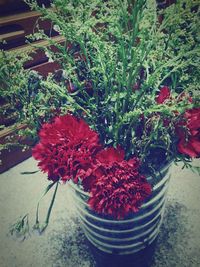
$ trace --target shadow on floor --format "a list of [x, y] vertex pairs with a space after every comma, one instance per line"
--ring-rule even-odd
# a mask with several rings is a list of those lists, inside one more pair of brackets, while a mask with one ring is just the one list
[[[184, 236], [186, 220], [184, 216], [185, 212], [185, 207], [177, 202], [171, 202], [167, 204], [163, 222], [158, 239], [151, 244], [148, 248], [138, 253], [131, 255], [122, 256], [105, 253], [97, 249], [87, 241], [80, 227], [79, 222], [76, 217], [73, 220], [73, 224], [67, 224], [66, 235], [59, 236], [59, 232], [57, 232], [52, 241], [58, 239], [60, 244], [59, 249], [57, 246], [56, 257], [54, 256], [55, 266], [64, 267], [64, 266], [71, 267], [149, 267], [166, 266], [162, 263], [163, 257], [163, 253], [167, 253], [174, 250], [173, 246], [177, 242], [185, 242], [185, 236]], [[168, 266], [170, 266], [170, 258], [168, 258]]]
[[128, 255], [115, 255], [101, 252], [101, 251], [96, 249], [93, 245], [90, 245], [90, 248], [96, 262], [97, 267], [150, 267], [152, 262], [153, 256], [154, 254], [156, 241], [155, 241], [147, 248], [137, 253], [132, 254]]

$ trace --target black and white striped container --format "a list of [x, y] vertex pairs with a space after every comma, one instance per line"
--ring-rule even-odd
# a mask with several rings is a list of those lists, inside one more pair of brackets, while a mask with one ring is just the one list
[[132, 254], [141, 251], [151, 244], [156, 238], [159, 232], [159, 229], [162, 222], [167, 190], [170, 176], [169, 168], [170, 164], [157, 173], [155, 177], [148, 177], [147, 179], [153, 186], [152, 196], [143, 204], [139, 211], [126, 219], [122, 220], [116, 220], [104, 218], [104, 217], [97, 214], [89, 208], [87, 201], [90, 195], [72, 182], [70, 182], [71, 191], [79, 217], [81, 221], [83, 229], [87, 238], [95, 247], [104, 252], [122, 255], [127, 254]]

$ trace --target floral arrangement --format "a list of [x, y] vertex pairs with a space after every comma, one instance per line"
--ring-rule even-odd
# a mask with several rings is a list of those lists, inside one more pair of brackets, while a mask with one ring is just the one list
[[145, 198], [149, 196], [151, 192], [151, 186], [147, 182], [144, 176], [139, 173], [139, 169], [140, 163], [138, 158], [134, 157], [125, 161], [125, 153], [123, 149], [110, 147], [105, 149], [101, 144], [97, 133], [90, 129], [88, 125], [82, 120], [80, 120], [71, 115], [56, 117], [54, 121], [50, 124], [44, 124], [39, 134], [40, 141], [33, 150], [33, 157], [40, 161], [38, 165], [43, 171], [47, 173], [50, 180], [66, 182], [71, 179], [75, 184], [80, 182], [85, 190], [90, 192], [91, 196], [89, 200], [89, 205], [97, 212], [106, 215], [110, 215], [119, 219], [122, 218], [130, 212], [136, 212]]
[[[33, 91], [24, 84], [23, 103], [17, 111], [19, 120], [27, 124], [26, 133], [31, 134], [36, 144], [33, 149], [33, 157], [39, 161], [38, 167], [46, 173], [51, 183], [46, 192], [54, 185], [72, 180], [90, 194], [88, 204], [96, 213], [123, 220], [129, 213], [137, 212], [151, 194], [152, 187], [147, 180], [148, 175], [152, 175], [172, 160], [176, 162], [182, 161], [185, 167], [191, 167], [192, 158], [200, 156], [200, 111], [198, 78], [200, 73], [198, 59], [199, 52], [198, 41], [199, 10], [198, 1], [180, 0], [164, 9], [159, 8], [155, 0], [117, 0], [107, 1], [89, 0], [85, 1], [53, 0], [50, 9], [40, 6], [33, 0], [26, 0], [32, 9], [40, 11], [42, 15], [41, 19], [48, 19], [52, 21], [52, 31], [57, 32], [65, 38], [64, 44], [55, 43], [37, 24], [34, 34], [28, 37], [29, 42], [42, 39], [48, 42], [49, 46], [39, 48], [44, 50], [50, 61], [54, 61], [60, 64], [61, 70], [45, 79], [40, 77]], [[53, 196], [45, 227], [48, 222], [55, 196]], [[19, 96], [23, 87], [13, 91], [13, 95]], [[17, 224], [20, 233], [22, 224]], [[37, 216], [36, 227], [40, 223]], [[30, 102], [30, 92], [32, 97]]]

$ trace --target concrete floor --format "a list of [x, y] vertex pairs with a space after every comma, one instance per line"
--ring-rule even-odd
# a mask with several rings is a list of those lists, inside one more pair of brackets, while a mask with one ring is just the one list
[[[25, 242], [21, 242], [12, 238], [8, 234], [9, 225], [14, 222], [19, 215], [30, 212], [31, 223], [34, 223], [35, 206], [39, 198], [48, 182], [45, 175], [39, 172], [31, 175], [22, 175], [21, 172], [37, 170], [37, 163], [31, 158], [2, 174], [0, 180], [0, 267], [40, 267], [44, 266], [61, 267], [95, 267], [96, 265], [94, 258], [88, 247], [86, 240], [82, 231], [79, 226], [79, 222], [75, 212], [72, 200], [69, 194], [68, 187], [64, 185], [59, 188], [49, 227], [43, 235], [39, 236], [34, 232]], [[181, 166], [172, 166], [172, 176], [169, 189], [165, 215], [156, 246], [153, 261], [151, 267], [200, 267], [200, 177], [189, 170], [181, 170]], [[41, 203], [41, 216], [46, 214], [46, 209], [51, 198], [51, 193], [48, 194]], [[195, 160], [194, 164], [199, 166], [199, 160]]]

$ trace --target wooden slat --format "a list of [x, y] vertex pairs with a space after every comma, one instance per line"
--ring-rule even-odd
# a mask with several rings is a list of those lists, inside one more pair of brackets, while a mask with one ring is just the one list
[[3, 34], [0, 34], [0, 40], [5, 40], [7, 41], [14, 38], [24, 37], [25, 33], [24, 30], [18, 30], [20, 31], [16, 31]]
[[[51, 21], [46, 19], [44, 20], [40, 19], [40, 13], [36, 11], [28, 11], [30, 12], [25, 12], [8, 16], [4, 16], [0, 18], [0, 29], [2, 34], [6, 34], [6, 38], [4, 38], [7, 42], [7, 44], [1, 44], [1, 49], [8, 50], [16, 47], [17, 46], [21, 46], [25, 44], [25, 36], [27, 36], [33, 33], [33, 30], [35, 27], [37, 23], [41, 29], [42, 28], [47, 35], [55, 36], [59, 34], [53, 30], [52, 27], [52, 23]], [[17, 37], [16, 35], [15, 39], [11, 38], [7, 35], [7, 33], [12, 34], [15, 30], [18, 31], [22, 30], [24, 31], [24, 35]], [[8, 28], [9, 26], [9, 31], [7, 30]], [[8, 37], [9, 37], [9, 39], [5, 39]], [[15, 28], [18, 27], [18, 29]], [[12, 41], [15, 40], [15, 42]]]
[[[32, 153], [31, 150], [32, 149], [25, 150], [27, 151], [22, 151], [22, 148], [18, 147], [12, 147], [8, 150], [9, 149], [4, 149], [1, 151], [0, 158], [1, 162], [0, 167], [0, 173], [1, 173], [16, 165], [17, 164], [30, 157]], [[0, 131], [0, 143], [3, 144], [5, 139], [6, 138], [11, 135], [15, 137], [14, 138], [18, 139], [17, 135], [17, 131], [22, 129], [26, 128], [26, 125], [24, 124], [19, 124], [14, 127], [15, 126], [6, 127], [5, 129]], [[19, 142], [23, 142], [21, 143], [26, 144], [33, 145], [33, 142], [29, 141], [28, 140], [23, 138], [24, 139]]]
[[17, 14], [6, 16], [0, 18], [0, 26], [11, 24], [22, 21], [28, 19], [32, 18], [36, 18], [40, 16], [40, 13], [36, 11], [27, 11], [29, 12], [25, 12], [18, 14]]
[[0, 143], [3, 143], [4, 139], [11, 134], [13, 134], [16, 130], [20, 130], [25, 128], [27, 126], [24, 124], [19, 124], [19, 125], [7, 127], [4, 129], [0, 131]]
[[0, 173], [2, 173], [6, 171], [10, 168], [15, 166], [16, 165], [29, 158], [30, 156], [31, 158], [32, 153], [31, 149], [27, 150], [23, 152], [21, 148], [11, 148], [10, 151], [6, 150], [1, 151], [1, 155], [0, 157], [1, 161], [0, 168]]
[[52, 62], [47, 62], [43, 63], [39, 65], [37, 65], [31, 68], [33, 70], [37, 71], [38, 73], [43, 75], [44, 76], [48, 76], [49, 73], [54, 73], [55, 71], [60, 69], [60, 65], [58, 63]]
[[[50, 45], [48, 44], [50, 43], [46, 40], [40, 40], [42, 41], [37, 41], [33, 43], [34, 47], [28, 44], [14, 48], [13, 48], [7, 51], [14, 51], [25, 52], [34, 51], [38, 49], [38, 48], [42, 46], [42, 47]], [[54, 36], [56, 37], [52, 37], [51, 39], [58, 43], [61, 43], [65, 41], [65, 38], [62, 36]]]
[[[9, 51], [23, 52], [29, 52], [33, 51], [33, 53], [31, 55], [33, 59], [27, 62], [26, 61], [25, 68], [31, 68], [39, 64], [46, 63], [48, 60], [47, 56], [45, 55], [44, 51], [40, 50], [39, 47], [44, 47], [49, 45], [48, 41], [45, 41], [44, 40], [40, 41], [34, 42], [34, 47], [33, 47], [30, 45], [29, 44], [25, 45], [12, 49], [8, 50]], [[65, 40], [65, 38], [61, 36], [56, 36], [51, 38], [57, 43], [60, 44], [64, 44]], [[56, 49], [52, 47], [52, 51]], [[35, 52], [37, 53], [34, 53]]]
[[[29, 149], [24, 152], [23, 153], [22, 148], [18, 147], [13, 147], [9, 149], [10, 150], [5, 149], [1, 151], [0, 159], [1, 159], [0, 169], [0, 173], [4, 172], [5, 171], [19, 163], [31, 156], [31, 149]], [[16, 126], [15, 131], [13, 126], [5, 128], [5, 129], [0, 131], [0, 143], [3, 144], [6, 137], [7, 137], [10, 135], [16, 135], [16, 131], [22, 129], [26, 127], [27, 126], [22, 124]], [[26, 143], [25, 139], [23, 142]]]

